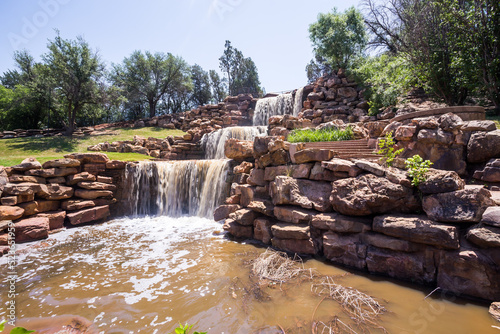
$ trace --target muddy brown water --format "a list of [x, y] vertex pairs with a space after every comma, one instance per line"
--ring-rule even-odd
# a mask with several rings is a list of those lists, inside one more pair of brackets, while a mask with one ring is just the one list
[[[336, 301], [319, 297], [311, 293], [311, 282], [306, 280], [289, 284], [275, 282], [258, 285], [255, 278], [251, 278], [249, 262], [266, 249], [252, 244], [232, 242], [219, 233], [221, 225], [211, 220], [194, 217], [173, 218], [163, 217], [146, 218], [119, 219], [103, 224], [71, 229], [52, 235], [49, 239], [18, 247], [16, 299], [18, 323], [42, 333], [54, 333], [63, 326], [75, 321], [87, 329], [85, 333], [172, 333], [179, 322], [194, 324], [194, 329], [226, 334], [245, 333], [312, 333], [312, 321], [317, 324], [316, 333], [331, 333], [321, 324], [328, 324], [337, 317], [337, 326], [342, 322], [358, 332], [384, 333], [383, 329], [357, 327]], [[377, 323], [390, 333], [500, 333], [494, 326], [500, 326], [488, 316], [487, 305], [478, 304], [438, 292], [424, 299], [433, 289], [397, 284], [384, 278], [349, 273], [345, 270], [317, 260], [306, 260], [304, 266], [322, 274], [333, 276], [336, 283], [362, 291], [379, 301], [387, 311], [378, 318]], [[7, 286], [4, 278], [1, 283], [1, 302], [0, 319], [6, 318]], [[6, 278], [7, 266], [5, 257], [0, 259], [0, 275]]]

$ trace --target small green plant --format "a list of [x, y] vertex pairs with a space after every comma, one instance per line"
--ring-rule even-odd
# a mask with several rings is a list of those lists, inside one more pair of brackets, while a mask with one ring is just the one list
[[387, 166], [391, 166], [393, 161], [397, 156], [403, 152], [404, 148], [395, 151], [394, 146], [395, 145], [393, 136], [392, 135], [392, 131], [386, 133], [385, 137], [380, 139], [379, 142], [379, 151], [377, 151], [377, 154], [380, 154], [384, 156], [380, 160]]
[[405, 160], [405, 165], [409, 172], [409, 176], [411, 177], [413, 186], [418, 187], [420, 183], [425, 182], [426, 178], [426, 174], [429, 168], [433, 164], [431, 161], [427, 160], [424, 161], [419, 155], [414, 155], [414, 156]]
[[[194, 325], [190, 325], [186, 324], [183, 326], [180, 322], [179, 325], [180, 326], [175, 329], [175, 334], [189, 334], [189, 332], [193, 326]], [[192, 334], [207, 334], [207, 332], [200, 332], [196, 331]]]
[[312, 129], [300, 129], [294, 130], [289, 134], [287, 139], [290, 143], [307, 142], [337, 141], [350, 140], [354, 138], [354, 133], [351, 127], [349, 125], [346, 129], [342, 130], [333, 128], [331, 129], [316, 130]]
[[[22, 327], [14, 327], [10, 332], [10, 334], [27, 334], [35, 332], [36, 331], [31, 330], [28, 330]], [[0, 322], [0, 332], [3, 332], [5, 328], [5, 324], [8, 322], [6, 320], [2, 320], [4, 321]]]

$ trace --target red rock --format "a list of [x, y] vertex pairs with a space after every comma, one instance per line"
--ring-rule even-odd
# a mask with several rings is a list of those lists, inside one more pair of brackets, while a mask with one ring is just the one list
[[80, 161], [75, 159], [65, 158], [63, 159], [58, 159], [54, 160], [46, 161], [42, 166], [44, 169], [58, 167], [76, 167], [80, 166]]
[[318, 229], [325, 230], [329, 230], [333, 232], [344, 233], [356, 233], [365, 232], [371, 230], [372, 219], [370, 218], [350, 216], [346, 216], [336, 213], [321, 213], [319, 214], [313, 214], [311, 217], [311, 225]]
[[254, 220], [259, 216], [259, 214], [249, 209], [245, 208], [234, 211], [233, 213], [229, 214], [229, 219], [233, 220], [237, 223], [241, 225], [248, 226], [253, 225]]
[[66, 182], [66, 181], [65, 177], [60, 176], [60, 177], [53, 178], [47, 179], [47, 183], [52, 184], [65, 184]]
[[77, 225], [89, 222], [93, 222], [107, 217], [110, 215], [109, 206], [100, 206], [69, 213], [67, 213], [67, 217], [69, 221], [69, 223], [73, 225]]
[[307, 240], [303, 239], [299, 240], [295, 239], [281, 239], [273, 237], [271, 241], [273, 246], [281, 250], [282, 250], [294, 253], [314, 255], [318, 253], [318, 248], [314, 242], [310, 239]]
[[272, 235], [271, 229], [272, 223], [269, 219], [265, 218], [258, 218], [254, 220], [254, 238], [266, 244], [270, 244], [271, 243]]
[[300, 206], [306, 209], [315, 209], [322, 212], [326, 212], [331, 210], [331, 205], [328, 198], [331, 191], [331, 183], [326, 182], [296, 179], [284, 176], [277, 176], [274, 181], [270, 183], [270, 192], [274, 205], [284, 205], [288, 204]]
[[362, 242], [359, 234], [346, 235], [342, 235], [331, 232], [328, 232], [323, 235], [323, 250], [326, 258], [331, 261], [360, 269], [366, 268], [366, 255], [367, 247]]
[[106, 169], [116, 170], [119, 169], [124, 169], [126, 165], [126, 162], [115, 160], [111, 160], [113, 161], [106, 162]]
[[111, 177], [101, 176], [97, 176], [97, 182], [99, 182], [109, 184], [113, 184], [113, 178]]
[[214, 214], [214, 219], [215, 221], [219, 221], [228, 218], [230, 214], [236, 211], [237, 210], [241, 209], [241, 206], [237, 204], [229, 204], [225, 205], [221, 205], [215, 209]]
[[67, 179], [67, 185], [74, 185], [80, 182], [87, 181], [96, 181], [96, 176], [87, 172], [83, 172], [78, 174], [67, 176], [66, 181]]
[[19, 218], [22, 217], [25, 211], [22, 207], [14, 206], [2, 206], [4, 205], [0, 206], [0, 221], [7, 220], [14, 220]]
[[49, 219], [44, 217], [34, 217], [20, 220], [15, 223], [15, 239], [16, 243], [20, 243], [25, 242], [37, 240], [44, 239], [48, 237], [49, 225]]
[[332, 159], [334, 156], [334, 151], [330, 150], [322, 149], [305, 149], [299, 151], [294, 154], [294, 159], [296, 164], [300, 164], [308, 162], [314, 162], [319, 161], [317, 162], [326, 161]]
[[103, 163], [98, 163], [92, 164], [88, 163], [83, 166], [83, 170], [84, 172], [88, 172], [92, 174], [96, 175], [106, 170], [106, 165]]
[[303, 209], [298, 207], [292, 206], [274, 206], [274, 214], [277, 219], [281, 221], [298, 224], [301, 223], [305, 224], [311, 222], [312, 218], [317, 212], [312, 210]]
[[258, 186], [264, 186], [268, 183], [264, 180], [264, 173], [265, 173], [264, 169], [253, 168], [247, 180], [247, 183], [251, 185]]
[[273, 216], [274, 206], [270, 200], [264, 199], [255, 199], [251, 201], [248, 203], [247, 208], [259, 213], [261, 213], [268, 216]]
[[101, 197], [111, 197], [113, 196], [113, 192], [108, 190], [92, 190], [80, 189], [76, 189], [73, 196], [85, 199], [95, 199]]
[[89, 182], [85, 181], [83, 182], [79, 182], [77, 185], [82, 188], [90, 190], [116, 190], [116, 186], [112, 184], [110, 184], [99, 182]]
[[33, 217], [40, 217], [47, 218], [49, 221], [49, 230], [54, 230], [58, 229], [63, 228], [64, 224], [64, 220], [66, 216], [66, 212], [64, 211], [54, 211], [50, 212], [40, 213]]
[[310, 229], [308, 225], [300, 224], [295, 224], [279, 223], [272, 226], [271, 228], [273, 236], [280, 239], [284, 239], [309, 240], [310, 236]]
[[14, 174], [9, 177], [9, 182], [14, 183], [39, 183], [44, 184], [46, 183], [46, 179], [42, 177], [23, 175]]
[[233, 159], [237, 161], [241, 161], [247, 159], [253, 158], [253, 142], [251, 141], [240, 140], [231, 138], [226, 141], [224, 148], [225, 156], [229, 159]]
[[107, 155], [103, 153], [74, 153], [63, 156], [66, 158], [74, 159], [78, 160], [83, 164], [92, 163], [106, 163], [110, 161]]
[[243, 161], [240, 165], [236, 166], [233, 168], [233, 172], [236, 174], [249, 174], [251, 170], [253, 167], [253, 163], [245, 161]]
[[41, 169], [42, 167], [42, 165], [34, 158], [25, 158], [21, 163], [21, 164], [13, 166], [11, 168], [16, 171], [22, 172], [34, 169]]
[[43, 212], [51, 211], [55, 211], [59, 209], [60, 203], [59, 201], [48, 201], [39, 200], [35, 201], [29, 202], [19, 204], [19, 206], [25, 210], [23, 216], [28, 216]]
[[252, 238], [253, 236], [253, 226], [244, 226], [237, 223], [233, 220], [231, 219], [227, 219], [223, 225], [223, 229], [232, 235], [238, 238]]
[[75, 190], [71, 187], [62, 186], [58, 184], [51, 184], [47, 185], [43, 185], [44, 191], [42, 192], [37, 193], [38, 196], [45, 199], [50, 200], [60, 200], [70, 198], [73, 196], [74, 191]]
[[72, 211], [79, 210], [85, 208], [92, 207], [96, 206], [93, 200], [68, 200], [66, 201], [62, 201], [61, 204], [61, 208], [64, 210]]

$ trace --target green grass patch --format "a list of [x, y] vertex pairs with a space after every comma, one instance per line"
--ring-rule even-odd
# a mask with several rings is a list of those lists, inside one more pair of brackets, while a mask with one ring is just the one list
[[486, 118], [488, 120], [493, 120], [496, 124], [497, 129], [500, 129], [500, 115], [488, 115], [487, 113]]
[[[114, 134], [95, 136], [85, 136], [80, 138], [58, 137], [47, 137], [37, 138], [33, 137], [6, 139], [0, 139], [0, 165], [6, 166], [10, 166], [18, 164], [27, 157], [33, 157], [42, 163], [49, 160], [63, 158], [64, 155], [76, 152], [88, 152], [86, 147], [104, 142], [132, 140], [134, 135], [138, 135], [144, 137], [164, 138], [170, 135], [176, 136], [185, 134], [180, 130], [170, 130], [157, 127], [146, 127], [137, 129], [129, 128], [116, 128], [108, 129]], [[129, 161], [149, 160], [151, 157], [135, 153], [127, 153], [105, 152], [110, 159]]]
[[305, 142], [313, 142], [336, 141], [350, 140], [354, 139], [354, 135], [353, 131], [351, 127], [347, 127], [345, 130], [333, 129], [335, 128], [329, 129], [318, 130], [308, 129], [301, 129], [293, 130], [288, 136], [287, 141], [292, 143]]

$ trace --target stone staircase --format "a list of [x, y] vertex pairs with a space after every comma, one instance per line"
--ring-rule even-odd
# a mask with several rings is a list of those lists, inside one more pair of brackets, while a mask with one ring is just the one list
[[362, 139], [360, 140], [337, 141], [335, 142], [318, 142], [304, 143], [304, 149], [310, 149], [314, 148], [319, 149], [325, 149], [332, 150], [336, 152], [336, 156], [335, 157], [343, 159], [363, 159], [376, 160], [380, 158], [381, 156], [375, 153], [375, 150], [369, 147], [367, 139]]

